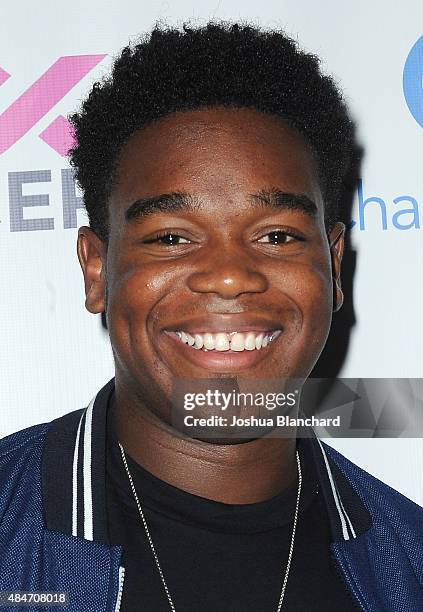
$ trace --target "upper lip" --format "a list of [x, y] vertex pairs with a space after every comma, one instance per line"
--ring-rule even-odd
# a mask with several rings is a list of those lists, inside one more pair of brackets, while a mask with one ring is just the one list
[[191, 334], [208, 332], [213, 333], [224, 332], [229, 333], [234, 331], [243, 332], [254, 331], [261, 332], [282, 330], [282, 323], [259, 315], [244, 313], [242, 315], [232, 314], [221, 314], [212, 316], [193, 318], [179, 321], [171, 325], [165, 326], [164, 331], [184, 331]]

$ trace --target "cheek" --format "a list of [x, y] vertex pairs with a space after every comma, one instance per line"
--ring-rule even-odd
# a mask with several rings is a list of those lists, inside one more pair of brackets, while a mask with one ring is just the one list
[[298, 339], [304, 343], [311, 343], [310, 348], [314, 345], [320, 345], [325, 342], [328, 334], [332, 316], [332, 283], [330, 267], [327, 261], [320, 258], [314, 262], [291, 262], [286, 264], [283, 269], [279, 269], [273, 276], [273, 282], [275, 286], [279, 286], [281, 293], [287, 298], [296, 314], [297, 324], [299, 334]]
[[327, 264], [320, 261], [320, 264], [306, 263], [296, 263], [285, 270], [283, 282], [279, 281], [281, 292], [287, 300], [293, 319], [293, 323], [286, 331], [285, 342], [281, 347], [284, 359], [278, 361], [278, 367], [282, 367], [283, 375], [300, 379], [308, 377], [319, 357], [326, 343], [331, 323], [332, 313], [332, 284], [330, 270]]
[[107, 319], [109, 332], [113, 346], [117, 349], [131, 346], [131, 350], [137, 350], [137, 346], [141, 345], [144, 353], [149, 350], [149, 336], [153, 337], [155, 330], [161, 319], [160, 314], [163, 306], [172, 302], [172, 294], [177, 286], [178, 271], [172, 268], [163, 271], [163, 266], [152, 264], [142, 264], [135, 262], [121, 261], [108, 279], [108, 308]]
[[319, 315], [317, 319], [310, 317], [310, 323], [317, 323], [320, 318], [324, 319], [331, 315], [332, 295], [332, 282], [329, 271], [325, 270], [318, 266], [308, 266], [303, 269], [299, 280], [298, 293], [298, 300], [305, 314], [310, 314]]
[[301, 293], [299, 299], [303, 313], [303, 337], [313, 362], [318, 358], [326, 342], [331, 325], [333, 301], [332, 282], [330, 271], [327, 267], [316, 266], [312, 266], [307, 269], [304, 275]]

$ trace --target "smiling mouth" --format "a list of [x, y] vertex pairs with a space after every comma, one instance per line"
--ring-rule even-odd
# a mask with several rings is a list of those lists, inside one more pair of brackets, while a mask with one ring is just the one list
[[280, 335], [282, 330], [275, 330], [255, 332], [254, 331], [244, 332], [233, 331], [228, 333], [226, 332], [219, 332], [215, 333], [209, 332], [191, 334], [182, 330], [173, 332], [182, 343], [197, 350], [205, 352], [239, 353], [246, 351], [258, 351], [266, 347]]

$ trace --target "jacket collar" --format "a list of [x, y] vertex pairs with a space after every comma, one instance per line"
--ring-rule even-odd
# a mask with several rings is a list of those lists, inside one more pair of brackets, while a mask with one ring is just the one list
[[[42, 486], [44, 518], [47, 529], [109, 545], [106, 508], [106, 447], [107, 415], [114, 389], [114, 379], [111, 379], [96, 395], [87, 407], [67, 414], [53, 421], [47, 433], [43, 454], [42, 471]], [[328, 513], [333, 541], [344, 541], [354, 539], [368, 530], [371, 525], [370, 515], [362, 501], [350, 485], [346, 476], [330, 456], [330, 448], [317, 439], [311, 428], [304, 431], [301, 444], [307, 445], [316, 467], [319, 483]]]

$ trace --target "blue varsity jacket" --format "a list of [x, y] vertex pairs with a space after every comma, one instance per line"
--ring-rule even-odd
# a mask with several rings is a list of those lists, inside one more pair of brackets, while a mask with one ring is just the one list
[[[0, 591], [67, 592], [69, 599], [66, 612], [118, 612], [125, 583], [125, 571], [121, 564], [122, 548], [108, 543], [105, 488], [106, 417], [109, 399], [114, 390], [114, 378], [97, 393], [87, 408], [74, 411], [50, 422], [33, 426], [0, 440]], [[315, 437], [304, 440], [311, 448], [330, 521], [332, 541], [331, 554], [358, 609], [368, 612], [423, 612], [423, 509], [364, 471]], [[38, 612], [52, 609], [38, 605], [14, 606], [0, 606], [0, 612]]]

